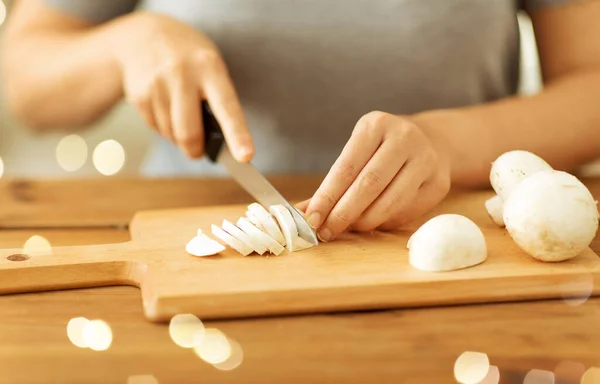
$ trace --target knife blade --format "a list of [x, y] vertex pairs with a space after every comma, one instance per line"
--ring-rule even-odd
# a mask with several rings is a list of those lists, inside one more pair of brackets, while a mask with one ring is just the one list
[[218, 163], [225, 167], [234, 180], [251, 195], [254, 199], [268, 210], [271, 205], [283, 205], [290, 211], [298, 229], [299, 236], [306, 241], [314, 245], [318, 245], [318, 240], [315, 233], [300, 212], [285, 199], [280, 193], [251, 163], [242, 163], [237, 161], [230, 152], [219, 124], [206, 101], [202, 101], [202, 110], [205, 140], [205, 153], [209, 160], [214, 163]]

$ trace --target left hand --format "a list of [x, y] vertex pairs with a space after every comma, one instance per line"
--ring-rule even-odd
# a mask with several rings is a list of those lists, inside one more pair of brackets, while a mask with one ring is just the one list
[[417, 125], [407, 118], [381, 112], [371, 112], [359, 120], [348, 142], [332, 168], [312, 198], [298, 205], [299, 209], [305, 212], [310, 225], [317, 230], [320, 239], [325, 242], [333, 240], [346, 230], [351, 229], [355, 231], [391, 230], [402, 226], [430, 210], [445, 198], [450, 188], [450, 166], [444, 155], [434, 147], [428, 136]]

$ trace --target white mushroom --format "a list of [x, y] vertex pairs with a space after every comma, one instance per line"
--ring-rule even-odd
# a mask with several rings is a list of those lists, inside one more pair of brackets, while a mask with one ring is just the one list
[[227, 220], [223, 220], [221, 228], [227, 232], [241, 241], [245, 243], [260, 255], [264, 254], [268, 249], [262, 245], [260, 241], [254, 238], [243, 231], [235, 225]]
[[249, 235], [257, 240], [264, 246], [272, 253], [276, 255], [280, 254], [284, 251], [284, 247], [271, 237], [267, 234], [259, 229], [253, 224], [245, 218], [241, 216], [236, 223], [238, 227]]
[[259, 229], [264, 232], [266, 233], [266, 229], [261, 222], [255, 215], [254, 213], [248, 210], [247, 210], [245, 214], [248, 221], [249, 221]]
[[539, 171], [549, 170], [553, 169], [547, 162], [538, 156], [530, 152], [522, 150], [513, 150], [505, 153], [501, 155], [493, 162], [490, 173], [490, 182], [497, 195], [505, 202], [516, 185], [529, 176]]
[[186, 246], [186, 252], [194, 256], [200, 257], [211, 256], [215, 255], [225, 250], [225, 246], [214, 240], [205, 235], [200, 229], [197, 234], [197, 235], [188, 242]]
[[424, 224], [409, 238], [407, 246], [409, 250], [409, 261], [412, 266], [420, 270], [436, 272], [456, 270], [474, 266], [483, 262], [487, 259], [487, 247], [484, 235], [478, 226], [472, 221], [464, 216], [456, 214], [442, 214], [431, 219]]
[[586, 249], [594, 238], [598, 229], [598, 214], [597, 203], [586, 186], [574, 176], [565, 172], [551, 170], [538, 172], [528, 177], [518, 184], [505, 202], [503, 217], [507, 230], [512, 238], [519, 247], [534, 258], [548, 262], [555, 262], [570, 259], [576, 256]]
[[253, 203], [248, 206], [248, 212], [255, 217], [264, 229], [262, 230], [265, 232], [283, 246], [286, 246], [286, 241], [278, 224], [270, 213], [261, 205], [257, 203]]
[[244, 256], [247, 256], [253, 252], [253, 250], [251, 247], [240, 240], [234, 237], [216, 225], [212, 224], [211, 229], [214, 236], [215, 236], [232, 248]]
[[279, 224], [283, 233], [288, 251], [293, 252], [300, 251], [312, 247], [313, 245], [301, 238], [299, 236], [298, 230], [292, 215], [288, 208], [282, 205], [274, 205], [270, 207], [270, 212], [275, 218]]
[[494, 223], [501, 228], [505, 227], [503, 219], [503, 201], [501, 197], [497, 195], [485, 201], [485, 207], [488, 214]]

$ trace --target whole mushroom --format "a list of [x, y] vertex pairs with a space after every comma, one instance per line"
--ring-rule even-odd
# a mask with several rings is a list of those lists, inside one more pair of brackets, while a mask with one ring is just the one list
[[505, 202], [514, 188], [523, 180], [535, 173], [541, 171], [547, 171], [553, 169], [545, 160], [531, 152], [522, 150], [513, 150], [500, 155], [492, 164], [490, 175], [490, 182], [497, 195]]
[[556, 262], [571, 259], [578, 255], [588, 247], [596, 235], [599, 217], [597, 203], [586, 186], [574, 176], [565, 172], [553, 170], [543, 170], [529, 176], [516, 185], [505, 202], [503, 209], [503, 218], [507, 231], [518, 246], [534, 258], [548, 262]]

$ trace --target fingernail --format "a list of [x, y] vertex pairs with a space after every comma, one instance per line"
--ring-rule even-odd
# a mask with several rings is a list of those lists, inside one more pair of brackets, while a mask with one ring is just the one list
[[310, 215], [307, 220], [308, 223], [313, 229], [318, 228], [321, 224], [321, 215], [317, 212], [315, 212]]
[[237, 156], [239, 161], [247, 161], [249, 160], [252, 153], [252, 152], [251, 148], [246, 146], [241, 146], [243, 147], [239, 147], [237, 151]]
[[324, 242], [327, 242], [331, 240], [332, 238], [332, 234], [330, 230], [326, 228], [324, 228], [319, 231], [318, 231], [317, 235], [320, 240]]

